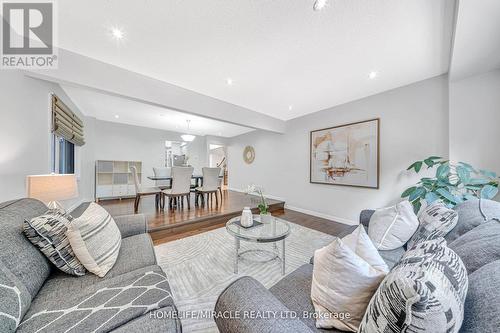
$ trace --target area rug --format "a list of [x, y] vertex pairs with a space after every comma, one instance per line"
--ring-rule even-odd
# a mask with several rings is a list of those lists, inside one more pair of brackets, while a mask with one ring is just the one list
[[[166, 273], [171, 287], [173, 296], [181, 317], [184, 332], [218, 332], [215, 322], [206, 314], [213, 310], [218, 296], [231, 282], [242, 276], [250, 276], [261, 282], [267, 289], [283, 278], [280, 263], [277, 259], [263, 263], [254, 261], [265, 259], [266, 253], [252, 252], [239, 261], [239, 274], [234, 274], [234, 238], [227, 233], [225, 227], [156, 246], [155, 249], [159, 264]], [[290, 273], [305, 263], [309, 262], [315, 250], [332, 242], [333, 236], [291, 223], [291, 233], [286, 242], [286, 274]], [[240, 251], [244, 251], [248, 249], [262, 249], [273, 250], [272, 244], [257, 244], [242, 241]], [[277, 248], [281, 249], [281, 242]]]

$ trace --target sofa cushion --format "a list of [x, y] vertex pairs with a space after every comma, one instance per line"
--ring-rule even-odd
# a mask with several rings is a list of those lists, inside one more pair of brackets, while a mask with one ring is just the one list
[[469, 289], [465, 303], [465, 320], [459, 333], [498, 332], [500, 325], [500, 292], [500, 261], [495, 261], [480, 268], [469, 276]]
[[456, 225], [458, 220], [458, 216], [457, 212], [447, 207], [440, 200], [428, 206], [418, 214], [419, 226], [415, 233], [407, 243], [407, 248], [410, 249], [417, 243], [423, 241], [435, 239], [439, 237], [443, 237], [449, 233]]
[[0, 259], [0, 332], [14, 332], [21, 321], [21, 320], [31, 304], [31, 296], [25, 287], [6, 267]]
[[30, 219], [40, 215], [47, 211], [47, 206], [38, 200], [30, 199], [22, 199], [6, 203], [0, 204], [0, 240], [0, 258], [8, 270], [26, 287], [32, 298], [35, 297], [38, 291], [51, 272], [51, 265], [47, 258], [34, 246], [30, 242], [23, 233], [23, 223], [25, 219]]
[[23, 229], [26, 236], [56, 267], [64, 272], [72, 275], [81, 276], [85, 275], [86, 269], [76, 257], [65, 234], [69, 225], [72, 221], [72, 217], [64, 212], [59, 210], [49, 210], [42, 215], [35, 217], [29, 220], [25, 220], [23, 224]]
[[460, 257], [464, 263], [469, 274], [489, 263], [500, 259], [500, 221], [495, 220], [491, 220], [480, 225], [460, 237], [451, 243], [449, 247], [455, 251]]
[[475, 199], [466, 201], [456, 206], [454, 209], [458, 214], [458, 221], [455, 228], [445, 236], [445, 238], [449, 244], [462, 235], [473, 229], [482, 223], [495, 218], [500, 220], [500, 203], [495, 201], [483, 199]]
[[32, 332], [42, 327], [48, 332], [64, 332], [71, 328], [75, 332], [88, 332], [93, 331], [106, 332], [120, 326], [153, 310], [174, 305], [168, 282], [164, 273], [159, 266], [150, 266], [101, 281], [77, 290], [72, 289], [61, 291], [57, 293], [45, 293], [34, 299], [30, 308], [19, 327], [18, 332]]
[[413, 210], [411, 203], [407, 201], [402, 201], [394, 206], [378, 209], [375, 212], [371, 217], [368, 227], [368, 234], [378, 250], [392, 250], [401, 247], [410, 239], [417, 229], [419, 222]]
[[446, 242], [443, 238], [418, 243], [411, 250], [407, 251], [401, 260], [386, 277], [371, 300], [360, 327], [359, 333], [386, 332], [414, 332], [418, 331], [427, 332], [443, 332], [454, 333], [458, 332], [463, 320], [463, 310], [468, 284], [466, 269], [459, 256], [446, 246]]
[[335, 329], [316, 329], [315, 310], [311, 300], [311, 293], [312, 279], [313, 265], [305, 264], [286, 276], [268, 290], [284, 305], [291, 311], [295, 312], [304, 323], [313, 331], [338, 333], [343, 331]]
[[314, 257], [314, 264], [311, 294], [311, 298], [318, 316], [316, 320], [316, 328], [335, 328], [348, 331], [356, 331], [372, 296], [389, 270], [389, 269], [361, 225], [354, 232], [342, 238], [336, 238], [328, 245], [316, 251]]
[[116, 224], [111, 216], [105, 209], [94, 203], [91, 203], [85, 212], [79, 217], [73, 220], [68, 227], [66, 234], [73, 250], [77, 257], [85, 267], [89, 271], [101, 277], [105, 276], [116, 262], [121, 244], [121, 234]]

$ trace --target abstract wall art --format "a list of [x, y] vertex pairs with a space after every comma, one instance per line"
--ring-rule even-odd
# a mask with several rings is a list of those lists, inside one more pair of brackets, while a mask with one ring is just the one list
[[380, 119], [374, 119], [354, 123], [322, 129], [316, 130], [310, 132], [310, 183], [339, 185], [374, 188], [379, 188], [379, 149]]

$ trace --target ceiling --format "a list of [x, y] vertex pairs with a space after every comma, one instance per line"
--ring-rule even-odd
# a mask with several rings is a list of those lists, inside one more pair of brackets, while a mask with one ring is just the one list
[[123, 98], [71, 86], [61, 85], [63, 89], [71, 99], [86, 116], [94, 117], [100, 120], [159, 129], [178, 132], [182, 133], [187, 132], [187, 124], [186, 120], [190, 119], [190, 129], [189, 134], [200, 135], [208, 135], [224, 137], [231, 137], [243, 134], [253, 130], [253, 129], [206, 118], [196, 116], [176, 111]]
[[[211, 0], [197, 1], [175, 0], [143, 0], [127, 1], [125, 6], [123, 0], [67, 0], [58, 2], [60, 47], [234, 104], [284, 120], [290, 119], [448, 72], [455, 0], [329, 0], [326, 8], [321, 11], [312, 11], [313, 0]], [[121, 29], [126, 36], [119, 42], [112, 38], [110, 31], [114, 26]], [[379, 75], [371, 81], [367, 75], [375, 70]], [[232, 85], [227, 84], [227, 78], [234, 80]]]
[[460, 0], [456, 24], [452, 62], [450, 71], [450, 75], [453, 80], [458, 80], [473, 75], [486, 72], [500, 68], [500, 40], [499, 36], [500, 28], [500, 1], [496, 0]]

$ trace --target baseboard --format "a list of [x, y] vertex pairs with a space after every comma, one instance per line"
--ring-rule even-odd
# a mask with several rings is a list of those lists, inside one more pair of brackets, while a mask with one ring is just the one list
[[[360, 224], [356, 221], [351, 220], [339, 217], [318, 212], [301, 208], [299, 207], [291, 206], [287, 204], [285, 198], [278, 197], [270, 195], [263, 195], [267, 198], [286, 202], [285, 203], [285, 208], [309, 215], [318, 217], [349, 225], [356, 225]], [[232, 188], [227, 189], [236, 192], [245, 193], [245, 191], [240, 189]]]

